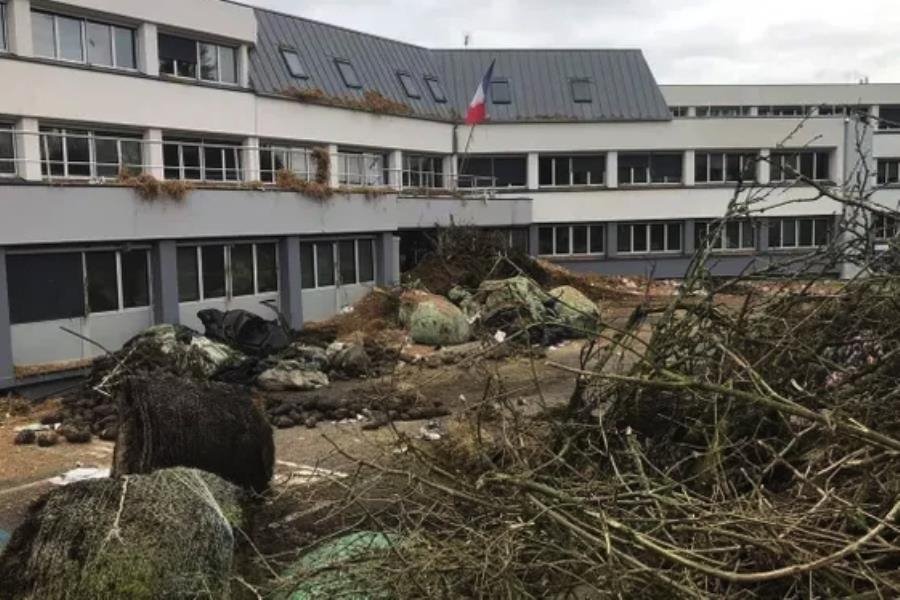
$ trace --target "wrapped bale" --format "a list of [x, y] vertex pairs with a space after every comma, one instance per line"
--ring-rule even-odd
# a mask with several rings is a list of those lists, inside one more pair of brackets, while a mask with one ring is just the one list
[[113, 462], [113, 476], [137, 473], [149, 473], [158, 469], [181, 466], [203, 469], [245, 488], [260, 492], [267, 488], [274, 469], [274, 445], [272, 429], [263, 413], [253, 402], [245, 388], [220, 383], [200, 382], [159, 372], [151, 375], [133, 377], [128, 380], [119, 398], [120, 419]]
[[214, 475], [195, 470], [179, 468], [159, 471], [151, 475], [83, 481], [53, 490], [33, 504], [25, 521], [14, 533], [0, 560], [0, 599], [82, 600], [105, 598], [153, 599], [158, 598], [228, 598], [235, 547], [235, 529], [242, 526], [242, 491]]

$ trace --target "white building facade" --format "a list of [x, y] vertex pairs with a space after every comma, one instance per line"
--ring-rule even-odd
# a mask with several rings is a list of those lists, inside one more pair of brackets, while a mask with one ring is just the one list
[[[757, 262], [814, 249], [834, 234], [842, 206], [791, 182], [794, 173], [837, 186], [859, 171], [858, 114], [878, 117], [879, 131], [864, 140], [876, 200], [894, 208], [890, 186], [900, 183], [900, 137], [893, 131], [894, 114], [900, 128], [900, 84], [777, 86], [658, 86], [639, 51], [432, 50], [221, 0], [77, 0], [0, 0], [0, 315], [0, 389], [19, 384], [28, 369], [49, 363], [78, 364], [120, 344], [153, 323], [180, 323], [200, 329], [196, 313], [203, 308], [248, 309], [270, 318], [276, 308], [295, 326], [331, 315], [365, 295], [373, 286], [397, 283], [401, 269], [415, 264], [421, 232], [453, 222], [509, 231], [510, 243], [579, 271], [681, 277], [708, 223], [723, 216], [739, 179], [765, 191], [772, 209], [723, 233], [710, 268], [724, 276], [742, 271]], [[492, 59], [497, 61], [487, 123], [471, 131], [459, 123], [469, 97]], [[334, 192], [320, 199], [306, 182]]]

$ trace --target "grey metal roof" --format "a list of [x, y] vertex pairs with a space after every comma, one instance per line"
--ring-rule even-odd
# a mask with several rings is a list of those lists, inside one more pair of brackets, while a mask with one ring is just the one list
[[[611, 121], [666, 120], [671, 118], [666, 102], [640, 50], [433, 50], [303, 18], [255, 8], [259, 34], [258, 42], [251, 54], [251, 80], [255, 90], [265, 94], [283, 94], [287, 89], [320, 90], [332, 98], [362, 99], [365, 90], [377, 91], [388, 99], [407, 105], [415, 116], [451, 121], [464, 114], [470, 99], [492, 60], [496, 59], [495, 79], [508, 77], [512, 98], [509, 105], [487, 105], [491, 122], [554, 121]], [[295, 48], [309, 77], [302, 79], [292, 77], [281, 53], [282, 48]], [[350, 60], [362, 84], [362, 89], [347, 88], [340, 75], [334, 59]], [[593, 99], [592, 103], [576, 103], [572, 97], [571, 79], [587, 78], [591, 83]], [[425, 82], [425, 77], [437, 77], [447, 96], [447, 103], [435, 102]], [[401, 85], [398, 72], [408, 72], [420, 88], [420, 98], [410, 98]]]

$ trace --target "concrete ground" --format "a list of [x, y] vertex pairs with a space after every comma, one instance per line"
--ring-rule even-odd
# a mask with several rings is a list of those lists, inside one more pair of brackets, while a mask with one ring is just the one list
[[[426, 399], [442, 401], [452, 411], [460, 411], [479, 402], [489, 381], [500, 378], [510, 399], [525, 407], [537, 405], [542, 400], [550, 405], [567, 402], [574, 386], [574, 375], [546, 365], [547, 360], [577, 367], [581, 343], [571, 342], [558, 349], [550, 349], [545, 359], [512, 358], [500, 361], [474, 360], [472, 366], [446, 366], [435, 368], [406, 365], [395, 374], [394, 379], [416, 385]], [[50, 401], [38, 407], [27, 416], [9, 417], [0, 414], [0, 541], [4, 532], [11, 533], [22, 521], [31, 502], [54, 486], [47, 480], [78, 467], [109, 468], [113, 455], [113, 444], [96, 440], [86, 445], [71, 445], [63, 441], [56, 447], [18, 446], [13, 445], [16, 428], [39, 420], [40, 416], [58, 407]], [[275, 431], [276, 451], [276, 474], [283, 476], [312, 466], [340, 471], [351, 468], [353, 461], [346, 455], [369, 458], [375, 453], [389, 452], [397, 437], [391, 428], [369, 431], [363, 430], [360, 423], [322, 422], [315, 429], [297, 428]], [[384, 385], [384, 380], [356, 380], [335, 383], [327, 389], [316, 392], [319, 396], [364, 393], [375, 386]], [[397, 422], [396, 430], [411, 436], [420, 436], [426, 421]]]

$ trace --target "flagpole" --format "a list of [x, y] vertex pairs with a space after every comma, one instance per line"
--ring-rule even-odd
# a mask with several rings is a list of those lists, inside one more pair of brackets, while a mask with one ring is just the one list
[[474, 131], [477, 124], [473, 124], [470, 129], [470, 132], [462, 154], [462, 159], [460, 163], [458, 176], [459, 177], [465, 169], [466, 164], [468, 157], [470, 147], [473, 140]]

